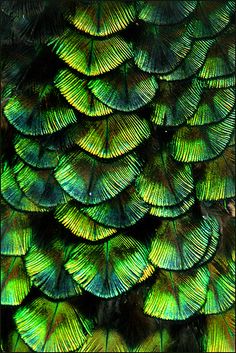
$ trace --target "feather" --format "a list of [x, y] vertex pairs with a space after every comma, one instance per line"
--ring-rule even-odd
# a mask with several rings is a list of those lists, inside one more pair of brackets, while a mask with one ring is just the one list
[[2, 195], [7, 202], [13, 207], [20, 211], [39, 212], [44, 212], [47, 210], [46, 209], [42, 207], [37, 205], [27, 197], [27, 196], [20, 188], [16, 179], [16, 176], [13, 170], [8, 164], [9, 163], [5, 162], [3, 168], [3, 172], [1, 178], [1, 191]]
[[229, 144], [234, 128], [235, 121], [234, 116], [233, 112], [221, 122], [216, 123], [205, 127], [201, 126], [197, 127], [183, 127], [178, 130], [173, 136], [172, 140], [170, 144], [170, 148], [172, 156], [178, 161], [185, 162], [195, 162], [206, 161], [215, 158], [220, 155]]
[[32, 243], [33, 231], [31, 224], [30, 219], [27, 214], [22, 213], [10, 208], [8, 205], [3, 205], [2, 203], [1, 218], [1, 255], [9, 255], [16, 256], [25, 255]]
[[55, 218], [60, 222], [74, 234], [79, 237], [92, 241], [96, 241], [107, 237], [112, 235], [112, 234], [116, 233], [116, 229], [111, 227], [106, 227], [97, 223], [80, 211], [78, 205], [71, 203], [67, 203], [67, 204], [57, 207], [55, 213]]
[[[93, 121], [82, 120], [77, 125], [72, 127], [69, 133], [71, 135], [71, 139], [84, 150], [92, 154], [101, 158], [112, 158], [120, 156], [132, 150], [149, 138], [151, 132], [149, 122], [135, 114], [116, 114], [114, 113], [101, 120]], [[136, 129], [138, 125], [140, 129]]]
[[206, 331], [203, 336], [202, 342], [203, 350], [206, 352], [235, 352], [235, 312], [234, 307], [226, 312], [216, 315], [211, 315], [207, 316], [206, 321]]
[[207, 288], [209, 280], [209, 274], [207, 269], [203, 268], [199, 268], [199, 269], [186, 272], [172, 272], [160, 271], [157, 275], [156, 281], [149, 291], [144, 306], [144, 312], [149, 315], [162, 319], [169, 320], [184, 320], [190, 317], [200, 310], [205, 301], [207, 292]]
[[152, 239], [151, 244], [151, 249], [149, 257], [152, 263], [160, 268], [171, 270], [185, 270], [193, 267], [201, 260], [207, 250], [212, 230], [211, 223], [215, 224], [216, 220], [209, 218], [197, 220], [192, 213], [191, 215], [183, 216], [175, 220], [167, 220], [163, 221], [160, 227], [156, 230], [155, 235]]
[[93, 2], [89, 1], [85, 1], [78, 4], [76, 11], [74, 16], [69, 16], [70, 22], [78, 29], [93, 36], [106, 36], [110, 34], [115, 33], [128, 26], [134, 19], [134, 7], [132, 3], [128, 3], [124, 1], [97, 1]]
[[89, 116], [101, 116], [106, 115], [112, 113], [112, 109], [111, 109], [94, 97], [89, 88], [89, 82], [85, 80], [78, 77], [78, 76], [68, 69], [61, 69], [57, 74], [54, 81], [56, 86], [69, 103], [80, 112]]
[[124, 189], [130, 185], [139, 172], [141, 164], [135, 152], [118, 160], [114, 160], [109, 163], [95, 159], [82, 152], [72, 152], [65, 155], [60, 159], [59, 164], [55, 171], [55, 176], [60, 185], [70, 196], [84, 204], [96, 204], [114, 197]]
[[133, 225], [146, 215], [145, 214], [149, 211], [149, 207], [138, 195], [135, 191], [132, 187], [127, 189], [122, 192], [116, 197], [112, 199], [94, 206], [89, 206], [81, 210], [95, 221], [109, 227], [124, 228]]
[[128, 62], [119, 67], [112, 75], [109, 75], [90, 81], [88, 85], [95, 97], [112, 109], [115, 109], [126, 112], [130, 112], [144, 106], [152, 100], [158, 88], [158, 84], [154, 76], [150, 76], [143, 72], [137, 71], [132, 64]]
[[88, 76], [96, 76], [114, 69], [132, 57], [132, 52], [130, 47], [126, 41], [121, 37], [117, 35], [107, 39], [99, 39], [89, 38], [75, 31], [70, 30], [66, 30], [61, 36], [51, 40], [52, 41], [48, 44], [52, 46], [52, 50], [66, 63], [71, 67], [81, 73]]
[[184, 164], [179, 164], [174, 161], [165, 150], [163, 150], [151, 156], [143, 171], [137, 179], [136, 182], [136, 187], [138, 192], [145, 202], [149, 203], [152, 205], [161, 207], [166, 206], [173, 206], [178, 204], [184, 200], [185, 198], [189, 196], [194, 187], [191, 166]]
[[[182, 61], [191, 49], [191, 41], [187, 33], [185, 24], [171, 26], [167, 27], [161, 27], [149, 24], [144, 26], [140, 35], [138, 42], [134, 47], [134, 60], [136, 65], [142, 70], [149, 73], [164, 74], [174, 70]], [[150, 46], [150, 42], [158, 42], [158, 46]]]
[[64, 264], [67, 260], [73, 247], [69, 245], [64, 241], [51, 236], [50, 240], [46, 242], [33, 241], [31, 248], [25, 257], [25, 262], [27, 271], [33, 283], [37, 287], [39, 287], [42, 292], [53, 299], [64, 299], [81, 294], [81, 289], [64, 268]]
[[184, 20], [195, 10], [198, 1], [160, 1], [157, 7], [153, 1], [146, 1], [142, 4], [139, 16], [140, 19], [146, 22], [151, 23], [158, 25], [170, 25], [178, 23]]
[[96, 349], [96, 352], [128, 352], [128, 348], [124, 340], [121, 335], [117, 332], [116, 331], [107, 329], [99, 328], [93, 332], [92, 336], [88, 338], [84, 344], [81, 349], [77, 350], [77, 352], [94, 352]]
[[74, 279], [86, 290], [100, 297], [107, 298], [114, 297], [126, 291], [130, 288], [134, 286], [142, 275], [144, 270], [148, 264], [147, 259], [148, 254], [147, 249], [143, 244], [131, 237], [123, 234], [118, 234], [117, 236], [100, 244], [81, 244], [76, 247], [72, 253], [70, 258], [65, 266], [68, 272], [72, 274]]
[[1, 256], [1, 305], [14, 305], [12, 306], [20, 305], [25, 298], [28, 294], [30, 290], [31, 286], [31, 282], [29, 277], [27, 274], [24, 263], [22, 257], [18, 256]]
[[18, 332], [28, 346], [35, 351], [40, 352], [68, 352], [76, 349], [84, 343], [86, 337], [86, 334], [91, 332], [92, 325], [90, 321], [73, 306], [73, 305], [66, 301], [58, 302], [53, 302], [43, 297], [39, 297], [25, 305], [21, 306], [16, 312], [14, 316]]
[[50, 170], [35, 170], [21, 162], [20, 162], [14, 166], [17, 181], [20, 187], [26, 195], [30, 199], [35, 203], [43, 207], [53, 207], [59, 204], [67, 202], [70, 198], [61, 188], [57, 182], [53, 175], [53, 171], [49, 169]]

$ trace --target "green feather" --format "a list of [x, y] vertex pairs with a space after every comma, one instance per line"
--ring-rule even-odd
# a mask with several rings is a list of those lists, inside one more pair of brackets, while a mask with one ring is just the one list
[[149, 203], [152, 205], [161, 207], [166, 206], [171, 206], [176, 205], [183, 201], [187, 197], [189, 196], [194, 186], [191, 166], [186, 164], [177, 164], [165, 150], [163, 150], [151, 155], [150, 159], [146, 164], [143, 171], [137, 179], [136, 182], [136, 187], [138, 192], [145, 202]]
[[[187, 34], [185, 24], [177, 25], [166, 27], [161, 27], [149, 24], [145, 25], [140, 35], [139, 41], [134, 45], [134, 60], [136, 65], [142, 70], [149, 73], [165, 74], [175, 69], [187, 55], [191, 47], [191, 41]], [[158, 43], [158, 45], [150, 46], [150, 42], [154, 43]]]
[[29, 251], [25, 257], [26, 269], [34, 285], [40, 289], [45, 294], [54, 299], [64, 299], [81, 294], [81, 290], [78, 285], [64, 268], [64, 263], [68, 260], [71, 249], [72, 251], [72, 246], [67, 245], [66, 242], [52, 236], [49, 240], [39, 243], [38, 241], [34, 241]]
[[173, 218], [177, 217], [185, 213], [194, 205], [195, 201], [193, 195], [189, 195], [188, 197], [181, 202], [173, 206], [152, 206], [150, 210], [150, 214], [157, 217], [170, 218], [170, 217]]
[[88, 85], [95, 97], [105, 104], [109, 107], [115, 109], [126, 112], [133, 111], [149, 103], [153, 98], [158, 88], [158, 84], [154, 76], [151, 76], [146, 73], [138, 71], [130, 62], [121, 66], [111, 74], [94, 80], [91, 80]]
[[25, 255], [31, 245], [33, 232], [28, 215], [17, 211], [13, 209], [6, 205], [1, 205], [1, 250], [1, 255]]
[[62, 35], [51, 40], [49, 44], [52, 45], [52, 48], [59, 57], [72, 68], [85, 75], [90, 76], [96, 76], [114, 69], [132, 57], [132, 50], [126, 41], [119, 35], [104, 39], [96, 39], [82, 35], [78, 32], [67, 29]]
[[61, 203], [67, 202], [70, 198], [61, 188], [54, 177], [53, 170], [35, 170], [21, 162], [15, 165], [15, 172], [17, 175], [17, 181], [23, 191], [26, 195], [30, 199], [36, 204], [43, 207], [54, 207]]
[[208, 264], [208, 269], [210, 273], [210, 280], [207, 294], [206, 301], [202, 309], [202, 312], [207, 315], [220, 313], [227, 310], [232, 306], [235, 301], [235, 277], [234, 268], [235, 264], [229, 259], [224, 256], [221, 256], [217, 254], [213, 260]]
[[170, 146], [171, 153], [174, 158], [178, 161], [185, 162], [195, 162], [206, 161], [214, 158], [221, 154], [229, 143], [234, 129], [234, 125], [235, 121], [233, 112], [228, 117], [221, 122], [216, 123], [208, 126], [190, 127], [183, 127], [178, 130], [173, 136]]
[[74, 350], [81, 346], [85, 340], [87, 331], [90, 333], [91, 327], [91, 322], [87, 319], [71, 304], [65, 301], [59, 302], [53, 302], [41, 297], [40, 297], [22, 306], [17, 311], [14, 317], [18, 331], [25, 342], [36, 352], [69, 352]]
[[203, 79], [211, 79], [218, 78], [229, 75], [235, 73], [235, 32], [233, 28], [233, 31], [224, 32], [210, 49], [205, 60], [204, 64], [198, 74], [199, 77]]
[[157, 275], [156, 281], [149, 291], [144, 306], [144, 312], [149, 315], [158, 318], [168, 320], [184, 320], [190, 317], [200, 310], [205, 301], [207, 292], [207, 287], [209, 280], [209, 272], [204, 268], [200, 268], [196, 270], [185, 272], [172, 272], [160, 271]]
[[72, 203], [68, 203], [64, 205], [57, 207], [55, 214], [55, 218], [60, 222], [67, 228], [75, 235], [82, 238], [92, 241], [96, 241], [108, 237], [117, 232], [115, 228], [107, 227], [99, 224], [81, 212], [79, 207]]
[[158, 7], [155, 2], [151, 1], [142, 1], [140, 8], [139, 18], [144, 21], [158, 25], [170, 25], [178, 23], [184, 20], [195, 10], [198, 1], [163, 1], [158, 3]]
[[212, 225], [211, 227], [212, 220], [211, 218], [196, 220], [193, 214], [174, 220], [168, 220], [162, 221], [161, 226], [155, 231], [155, 235], [152, 239], [151, 244], [151, 249], [149, 257], [152, 263], [160, 268], [171, 270], [186, 270], [196, 265], [204, 255], [207, 249], [209, 243], [212, 230]]
[[124, 340], [120, 334], [114, 330], [110, 330], [102, 328], [98, 328], [93, 332], [92, 336], [88, 338], [84, 344], [81, 349], [77, 350], [77, 352], [128, 352], [128, 348]]
[[214, 44], [214, 40], [209, 40], [203, 39], [205, 40], [200, 40], [192, 42], [191, 48], [190, 50], [185, 57], [181, 62], [176, 68], [176, 69], [169, 73], [160, 76], [161, 80], [173, 81], [178, 80], [183, 82], [183, 80], [194, 76], [202, 66], [204, 64], [208, 51], [212, 44]]
[[59, 155], [57, 151], [48, 149], [42, 142], [21, 136], [17, 135], [14, 141], [14, 145], [16, 152], [21, 159], [28, 164], [34, 167], [41, 168], [51, 168], [56, 167], [59, 159]]
[[94, 206], [87, 207], [82, 209], [83, 212], [93, 219], [93, 220], [106, 226], [118, 228], [124, 228], [130, 226], [134, 224], [146, 215], [150, 207], [138, 196], [133, 187], [132, 188], [127, 189], [122, 192], [116, 197], [112, 199]]
[[203, 0], [198, 2], [198, 5], [194, 15], [188, 25], [188, 30], [190, 35], [197, 38], [213, 37], [221, 31], [227, 26], [234, 11], [234, 1], [207, 1]]
[[8, 339], [8, 345], [7, 345], [10, 352], [32, 352], [32, 350], [28, 347], [20, 336], [18, 332], [17, 331], [13, 331], [9, 334]]
[[211, 88], [224, 88], [235, 87], [235, 74], [233, 75], [229, 75], [225, 77], [222, 77], [214, 79], [209, 79], [204, 81], [206, 87]]
[[151, 115], [151, 121], [158, 125], [172, 126], [176, 126], [185, 123], [186, 119], [192, 116], [196, 111], [201, 98], [202, 89], [201, 86], [197, 80], [193, 80], [192, 82], [186, 84], [182, 84], [181, 87], [178, 82], [170, 82], [160, 81], [160, 92], [158, 96], [156, 101], [153, 106], [154, 107], [153, 111]]
[[135, 346], [135, 348], [131, 350], [133, 351], [131, 352], [166, 352], [167, 350], [171, 345], [171, 337], [169, 331], [165, 328], [163, 329], [157, 330], [157, 331], [147, 337], [145, 337], [139, 345]]
[[197, 182], [196, 187], [196, 195], [199, 200], [217, 200], [230, 198], [235, 196], [235, 173], [234, 169], [235, 159], [235, 151], [234, 146], [229, 146], [223, 153], [220, 157], [209, 162], [205, 166], [204, 173], [201, 179]]
[[54, 80], [56, 86], [60, 91], [61, 93], [72, 106], [82, 113], [91, 116], [101, 116], [106, 115], [112, 113], [112, 110], [97, 99], [94, 96], [91, 92], [88, 87], [88, 83], [85, 79], [81, 79], [75, 74], [68, 69], [64, 69], [59, 71]]
[[228, 114], [232, 111], [235, 103], [235, 97], [233, 89], [230, 88], [228, 89], [206, 90], [203, 94], [201, 101], [196, 112], [187, 122], [190, 125], [205, 125], [211, 123], [215, 123], [222, 120], [226, 118]]
[[1, 191], [2, 195], [7, 202], [16, 209], [20, 211], [41, 212], [47, 211], [46, 210], [46, 209], [42, 207], [37, 205], [28, 198], [23, 192], [20, 188], [17, 182], [15, 173], [14, 172], [12, 168], [5, 162], [3, 166], [3, 170], [1, 178]]
[[1, 256], [1, 305], [9, 305], [11, 306], [20, 305], [25, 298], [28, 294], [31, 287], [31, 283], [30, 279], [27, 274], [24, 263], [22, 258], [18, 256]]
[[14, 97], [9, 100], [4, 109], [5, 115], [11, 124], [19, 131], [25, 134], [30, 135], [39, 135], [50, 134], [60, 130], [72, 123], [75, 123], [77, 119], [72, 109], [64, 107], [55, 107], [48, 109], [42, 109], [36, 105], [39, 103], [32, 104], [32, 99], [26, 100], [22, 100], [16, 97]]
[[[212, 258], [215, 254], [222, 240], [221, 233], [220, 223], [219, 220], [218, 221], [216, 217], [210, 217], [211, 221], [211, 228], [212, 226], [211, 232], [207, 249], [204, 255], [201, 259], [198, 265], [201, 265], [207, 262], [212, 259]], [[206, 218], [209, 219], [209, 217]], [[205, 215], [204, 218], [206, 217]]]
[[96, 121], [82, 121], [71, 128], [71, 139], [83, 149], [92, 154], [101, 158], [113, 158], [124, 154], [138, 146], [150, 136], [150, 126], [148, 121], [134, 114], [113, 114], [102, 120]]
[[111, 0], [107, 1], [102, 1], [88, 2], [83, 4], [83, 2], [78, 3], [76, 7], [76, 11], [74, 16], [69, 16], [70, 22], [78, 29], [93, 36], [106, 36], [121, 30], [127, 27], [134, 19], [134, 8], [132, 3], [128, 3], [124, 1], [114, 1]]
[[233, 308], [228, 311], [221, 313], [217, 315], [206, 315], [206, 328], [203, 335], [202, 340], [202, 344], [204, 352], [235, 352], [235, 309]]
[[111, 239], [99, 244], [79, 244], [74, 250], [69, 261], [67, 262], [65, 266], [69, 273], [73, 274], [74, 279], [86, 290], [97, 296], [107, 298], [115, 297], [133, 287], [138, 281], [143, 274], [144, 269], [147, 267], [148, 263], [147, 259], [148, 253], [146, 248], [143, 244], [131, 237], [120, 234]]
[[130, 185], [139, 172], [141, 166], [141, 162], [138, 159], [136, 154], [134, 153], [116, 160], [108, 162], [95, 159], [82, 152], [71, 152], [71, 153], [64, 155], [61, 159], [55, 173], [55, 176], [62, 188], [71, 196], [75, 199], [85, 204], [96, 204], [114, 197], [129, 185]]

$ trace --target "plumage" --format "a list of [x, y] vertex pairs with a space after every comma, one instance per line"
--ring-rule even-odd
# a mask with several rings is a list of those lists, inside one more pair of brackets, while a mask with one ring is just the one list
[[201, 352], [234, 352], [235, 251], [234, 226], [235, 202], [235, 140], [234, 136], [235, 120], [235, 2], [230, 0], [205, 1], [81, 0], [2, 0], [0, 39], [4, 49], [0, 60], [1, 76], [1, 130], [3, 138], [1, 145], [1, 215], [1, 244], [2, 278], [1, 289], [2, 317], [1, 350], [9, 352], [153, 352], [186, 351]]

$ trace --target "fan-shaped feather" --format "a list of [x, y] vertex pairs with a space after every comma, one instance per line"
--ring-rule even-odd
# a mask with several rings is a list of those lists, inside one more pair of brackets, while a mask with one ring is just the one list
[[81, 210], [85, 213], [95, 221], [110, 227], [123, 228], [130, 226], [134, 224], [139, 220], [145, 216], [149, 209], [149, 207], [138, 195], [132, 187], [121, 192], [117, 197], [94, 206], [87, 207]]
[[116, 229], [115, 228], [107, 227], [101, 225], [91, 219], [80, 211], [79, 207], [71, 203], [67, 203], [67, 204], [57, 207], [55, 214], [56, 219], [60, 222], [74, 234], [79, 237], [89, 240], [94, 241], [98, 240], [103, 239], [115, 233]]
[[[185, 24], [165, 27], [164, 28], [154, 25], [148, 24], [150, 25], [144, 25], [144, 27], [140, 33], [140, 39], [134, 47], [134, 60], [136, 65], [142, 70], [149, 73], [153, 73], [162, 74], [167, 73], [175, 69], [185, 57], [191, 48], [191, 40], [187, 34]], [[154, 43], [158, 43], [158, 45], [150, 46], [150, 41]]]
[[21, 211], [40, 212], [46, 211], [46, 209], [41, 207], [37, 205], [28, 198], [23, 192], [20, 188], [16, 180], [16, 176], [14, 173], [13, 169], [6, 163], [4, 163], [2, 176], [1, 177], [1, 191], [2, 195], [7, 202], [16, 209]]
[[210, 280], [207, 294], [206, 301], [201, 311], [206, 314], [215, 314], [220, 313], [229, 309], [233, 304], [235, 300], [235, 274], [233, 268], [235, 265], [231, 260], [224, 256], [216, 255], [214, 259], [208, 264], [208, 268], [210, 273]]
[[139, 194], [146, 202], [156, 206], [172, 206], [178, 204], [190, 194], [194, 186], [191, 166], [184, 164], [177, 164], [165, 150], [162, 150], [152, 155], [146, 164], [143, 171], [137, 179], [136, 182], [136, 187]]
[[207, 292], [207, 287], [209, 280], [209, 272], [204, 268], [200, 268], [196, 270], [185, 272], [170, 272], [160, 271], [157, 275], [156, 281], [149, 291], [145, 302], [144, 309], [145, 313], [158, 318], [168, 320], [184, 320], [190, 317], [200, 310], [205, 301]]
[[171, 72], [160, 76], [161, 79], [169, 81], [181, 80], [183, 82], [182, 80], [192, 77], [197, 73], [204, 63], [208, 52], [210, 47], [214, 44], [214, 39], [210, 40], [205, 39], [203, 40], [199, 40], [192, 42], [191, 47], [191, 48], [185, 57], [176, 68], [175, 70], [171, 71]]
[[93, 332], [92, 336], [88, 338], [84, 344], [81, 349], [77, 350], [77, 352], [128, 352], [128, 348], [124, 340], [120, 334], [114, 330], [108, 330], [101, 328], [99, 328]]
[[28, 197], [36, 204], [43, 207], [54, 207], [59, 204], [67, 202], [69, 199], [68, 195], [62, 190], [60, 186], [55, 179], [53, 175], [53, 170], [35, 170], [20, 162], [15, 166], [15, 170], [17, 175], [17, 180], [21, 188], [26, 195]]
[[149, 256], [149, 258], [153, 264], [161, 268], [171, 270], [185, 270], [190, 268], [197, 264], [206, 252], [209, 243], [212, 230], [211, 222], [216, 222], [216, 220], [210, 218], [197, 220], [195, 216], [193, 214], [184, 216], [175, 220], [167, 220], [163, 221], [160, 227], [155, 231], [155, 235], [152, 239], [151, 244], [151, 250]]
[[35, 240], [25, 258], [26, 268], [29, 275], [35, 286], [39, 287], [42, 292], [53, 299], [65, 299], [69, 297], [81, 294], [81, 291], [78, 285], [64, 268], [64, 263], [68, 260], [70, 251], [72, 250], [72, 247], [68, 245], [62, 240], [52, 236], [52, 239], [40, 243]]
[[71, 67], [84, 75], [95, 76], [108, 72], [122, 64], [125, 61], [132, 57], [132, 50], [126, 41], [119, 35], [104, 39], [96, 39], [85, 36], [75, 31], [68, 29], [60, 36], [52, 40], [49, 44], [53, 45], [53, 49], [58, 56]]
[[126, 63], [113, 72], [113, 74], [107, 75], [89, 82], [89, 87], [96, 98], [109, 107], [115, 109], [126, 112], [133, 111], [149, 103], [153, 98], [158, 88], [158, 84], [154, 77], [142, 72], [136, 70], [130, 63]]
[[150, 214], [157, 217], [170, 218], [174, 218], [179, 216], [185, 213], [194, 205], [195, 201], [194, 196], [192, 195], [190, 195], [180, 203], [173, 206], [152, 206], [150, 210]]
[[199, 1], [195, 12], [193, 17], [190, 22], [188, 26], [188, 30], [190, 35], [196, 38], [212, 37], [221, 31], [227, 26], [234, 11], [234, 1], [217, 1], [213, 2], [203, 0], [205, 1]]
[[196, 187], [196, 194], [199, 200], [217, 200], [230, 198], [235, 196], [235, 173], [234, 169], [235, 157], [235, 153], [234, 146], [229, 146], [223, 153], [220, 157], [212, 161], [209, 161], [205, 166], [204, 174], [201, 179], [197, 182]]
[[106, 241], [101, 244], [81, 244], [77, 246], [72, 254], [70, 260], [65, 264], [66, 268], [73, 276], [76, 281], [86, 290], [97, 296], [107, 298], [114, 297], [126, 291], [135, 285], [141, 276], [148, 263], [147, 259], [148, 253], [146, 247], [138, 241], [129, 236], [120, 234], [109, 240]]
[[201, 99], [201, 101], [196, 112], [187, 122], [190, 125], [205, 125], [211, 123], [215, 123], [222, 120], [226, 118], [228, 114], [232, 111], [235, 103], [235, 97], [233, 89], [229, 88], [230, 89], [207, 90], [204, 93]]
[[154, 108], [151, 116], [151, 121], [158, 125], [176, 126], [185, 123], [186, 119], [192, 116], [196, 112], [198, 105], [200, 101], [202, 90], [200, 84], [194, 79], [191, 83], [184, 84], [180, 87], [178, 82], [170, 82], [160, 81], [160, 93], [157, 98], [156, 102], [153, 104]]
[[233, 308], [228, 311], [221, 313], [217, 315], [206, 315], [206, 329], [202, 338], [203, 348], [205, 352], [235, 352], [235, 309]]
[[27, 274], [24, 263], [22, 258], [18, 256], [1, 256], [1, 305], [9, 305], [13, 306], [21, 304], [24, 299], [28, 294], [30, 290], [31, 284], [30, 279]]
[[36, 352], [67, 352], [72, 351], [82, 345], [86, 337], [86, 331], [90, 333], [91, 327], [91, 322], [82, 315], [73, 305], [66, 301], [58, 302], [52, 302], [43, 297], [39, 297], [25, 305], [20, 307], [17, 311], [14, 318], [16, 323], [17, 329], [24, 341]]
[[36, 104], [36, 103], [32, 105], [32, 100], [24, 100], [14, 97], [9, 100], [4, 109], [5, 115], [9, 121], [16, 129], [25, 134], [30, 135], [39, 135], [50, 134], [60, 130], [72, 123], [76, 123], [76, 117], [72, 109], [64, 107], [56, 107], [45, 110], [41, 110]]
[[17, 136], [14, 141], [15, 148], [16, 152], [20, 157], [24, 161], [34, 167], [41, 168], [54, 168], [57, 164], [59, 159], [59, 155], [57, 151], [50, 150], [40, 141], [35, 140], [18, 135]]
[[82, 113], [91, 116], [101, 116], [106, 115], [112, 113], [112, 109], [111, 109], [95, 98], [94, 96], [88, 88], [88, 83], [85, 79], [80, 79], [78, 76], [67, 69], [64, 69], [59, 71], [55, 78], [55, 84], [62, 94], [72, 106]]
[[190, 127], [183, 127], [178, 130], [173, 136], [170, 146], [171, 153], [176, 160], [183, 162], [197, 162], [209, 160], [214, 158], [221, 154], [229, 143], [234, 129], [234, 125], [235, 121], [233, 111], [228, 117], [221, 122], [216, 123], [208, 126]]
[[102, 158], [113, 158], [124, 154], [138, 146], [150, 136], [150, 127], [148, 121], [134, 114], [113, 114], [102, 120], [96, 121], [82, 121], [75, 126], [71, 128], [71, 139], [83, 149], [92, 154]]
[[159, 1], [158, 6], [156, 6], [156, 3], [152, 1], [146, 1], [141, 3], [140, 8], [139, 18], [144, 21], [158, 25], [170, 25], [178, 23], [184, 20], [193, 12], [197, 5], [197, 1]]
[[130, 185], [139, 172], [142, 163], [138, 160], [137, 155], [133, 153], [119, 159], [108, 162], [95, 159], [82, 152], [72, 152], [63, 156], [60, 161], [55, 173], [55, 176], [62, 188], [71, 196], [75, 199], [85, 204], [96, 204], [114, 197], [129, 185]]
[[93, 36], [106, 36], [113, 33], [125, 28], [133, 21], [135, 17], [133, 4], [122, 1], [114, 1], [109, 1], [83, 2], [79, 3], [76, 7], [76, 11], [74, 16], [69, 17], [70, 21], [76, 28]]
[[203, 79], [208, 79], [221, 78], [222, 76], [226, 76], [235, 73], [235, 39], [234, 41], [235, 36], [234, 29], [231, 33], [225, 33], [217, 39], [217, 40], [209, 50], [207, 57], [201, 69], [198, 74], [199, 77]]
[[1, 205], [1, 255], [25, 255], [31, 244], [33, 232], [28, 215], [20, 212], [18, 212], [6, 205]]

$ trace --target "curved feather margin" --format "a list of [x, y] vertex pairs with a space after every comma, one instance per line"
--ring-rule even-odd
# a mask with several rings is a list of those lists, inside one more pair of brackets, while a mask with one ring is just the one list
[[32, 284], [28, 275], [27, 274], [25, 266], [22, 257], [18, 256], [1, 256], [1, 304], [4, 305], [12, 305], [10, 306], [20, 305], [25, 298], [28, 294], [30, 290]]
[[19, 308], [16, 312], [14, 316], [18, 332], [27, 345], [37, 352], [67, 352], [75, 350], [82, 345], [85, 340], [87, 333], [90, 333], [92, 328], [92, 323], [71, 304], [66, 301], [58, 302], [54, 302], [42, 297], [38, 297], [38, 298]]
[[205, 268], [200, 268], [198, 269], [186, 272], [174, 272], [160, 271], [157, 275], [156, 281], [149, 291], [144, 305], [144, 312], [149, 315], [158, 318], [168, 320], [184, 320], [190, 317], [200, 310], [205, 301], [207, 293], [207, 288], [209, 281], [209, 271]]
[[76, 247], [71, 255], [71, 257], [65, 266], [69, 273], [71, 273], [76, 281], [86, 290], [99, 297], [108, 298], [114, 297], [126, 291], [135, 285], [143, 274], [144, 269], [148, 266], [148, 253], [147, 249], [143, 244], [131, 237], [121, 234], [119, 234], [113, 238], [104, 242], [101, 244], [81, 244]]

